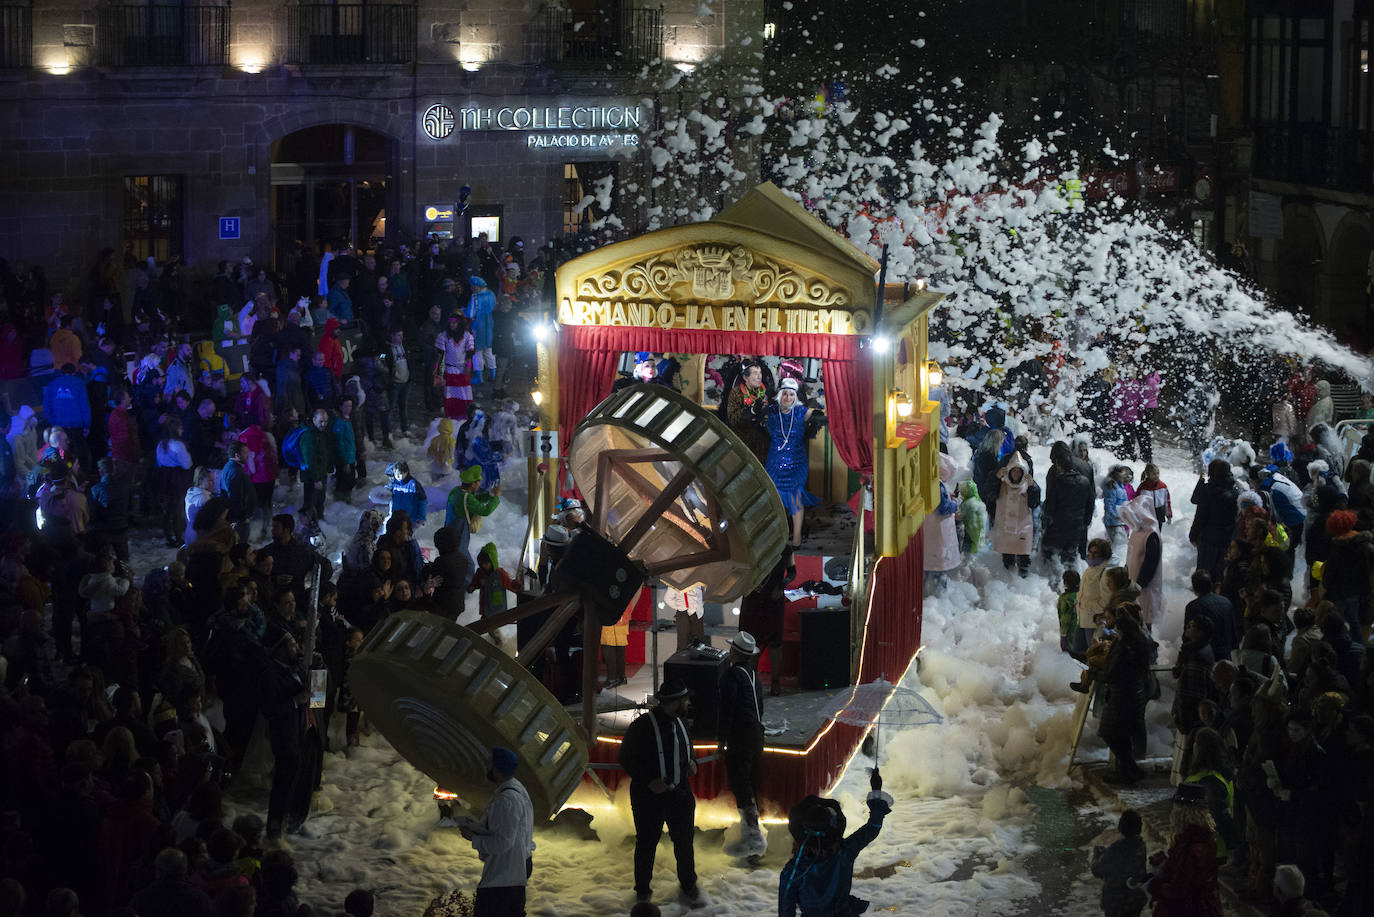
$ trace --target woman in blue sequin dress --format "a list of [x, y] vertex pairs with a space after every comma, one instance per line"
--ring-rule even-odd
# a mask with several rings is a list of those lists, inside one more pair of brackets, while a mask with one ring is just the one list
[[770, 438], [764, 468], [778, 490], [785, 508], [792, 521], [792, 542], [794, 547], [801, 544], [804, 507], [817, 505], [820, 499], [805, 490], [809, 469], [809, 464], [806, 426], [812, 410], [799, 401], [799, 383], [794, 379], [784, 379], [780, 385], [777, 396], [777, 404], [769, 409], [765, 419], [765, 426]]

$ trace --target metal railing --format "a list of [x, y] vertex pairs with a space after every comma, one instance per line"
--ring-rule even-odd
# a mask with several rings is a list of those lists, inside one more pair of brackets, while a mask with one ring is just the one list
[[98, 65], [109, 67], [147, 67], [222, 66], [228, 63], [230, 10], [228, 6], [114, 5], [97, 7], [96, 56]]
[[288, 6], [288, 55], [290, 63], [312, 65], [389, 64], [407, 64], [415, 61], [417, 50], [417, 13], [414, 4], [345, 4], [313, 3]]
[[1255, 124], [1253, 128], [1255, 136], [1253, 151], [1253, 174], [1257, 177], [1352, 191], [1374, 191], [1374, 132], [1333, 127], [1322, 124]]
[[32, 15], [31, 6], [0, 5], [0, 69], [28, 68], [32, 66]]
[[601, 3], [596, 11], [582, 12], [559, 8], [546, 7], [530, 21], [527, 33], [527, 58], [530, 62], [568, 66], [625, 69], [638, 68], [662, 57], [664, 44], [663, 9], [637, 7], [627, 0], [612, 5]]

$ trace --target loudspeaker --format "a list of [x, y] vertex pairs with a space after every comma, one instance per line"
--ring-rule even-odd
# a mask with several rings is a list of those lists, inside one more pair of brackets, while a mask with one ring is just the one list
[[676, 652], [664, 662], [664, 680], [681, 679], [690, 690], [689, 703], [690, 718], [692, 722], [690, 733], [694, 740], [714, 738], [718, 732], [719, 683], [728, 665], [728, 656], [702, 655], [690, 648]]
[[850, 610], [846, 608], [804, 610], [800, 611], [801, 657], [800, 681], [803, 690], [817, 690], [847, 686], [849, 681]]
[[644, 584], [644, 574], [623, 551], [596, 532], [584, 527], [576, 533], [550, 577], [551, 590], [556, 591], [578, 591], [584, 603], [595, 608], [599, 622], [604, 626], [615, 625]]

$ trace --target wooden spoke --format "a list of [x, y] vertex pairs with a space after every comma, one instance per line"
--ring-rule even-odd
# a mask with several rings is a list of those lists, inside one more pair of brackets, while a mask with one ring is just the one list
[[[670, 520], [700, 544], [709, 545], [713, 534], [711, 529], [695, 523], [689, 519], [675, 506], [669, 506], [663, 514], [663, 518]], [[660, 493], [660, 489], [633, 468], [626, 466], [617, 469], [623, 480], [645, 501], [652, 503]]]
[[536, 634], [525, 645], [518, 648], [516, 659], [523, 665], [527, 665], [542, 652], [557, 635], [580, 606], [580, 600], [575, 597], [569, 598], [565, 596], [563, 604], [557, 608]]
[[556, 606], [575, 597], [565, 593], [553, 593], [499, 614], [483, 618], [468, 628], [480, 635], [495, 629], [518, 621]]
[[714, 546], [707, 550], [686, 555], [681, 555], [662, 562], [645, 565], [645, 573], [650, 576], [659, 576], [665, 573], [700, 565], [721, 561], [729, 558], [728, 552], [723, 548]]
[[627, 534], [623, 537], [618, 547], [628, 555], [648, 531], [663, 515], [669, 506], [674, 505], [677, 499], [690, 484], [695, 476], [689, 468], [683, 467], [678, 472], [644, 512]]

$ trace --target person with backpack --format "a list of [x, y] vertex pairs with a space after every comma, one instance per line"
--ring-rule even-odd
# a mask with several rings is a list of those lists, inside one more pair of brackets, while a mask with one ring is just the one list
[[[446, 503], [445, 526], [458, 530], [461, 550], [465, 556], [472, 558], [469, 543], [472, 532], [480, 531], [483, 519], [495, 512], [500, 502], [501, 488], [499, 482], [488, 494], [480, 491], [482, 468], [475, 465], [464, 469], [460, 475], [460, 485], [451, 491]], [[476, 570], [476, 562], [474, 558], [472, 569]]]
[[303, 490], [301, 512], [314, 526], [318, 526], [324, 507], [325, 487], [333, 461], [333, 445], [327, 431], [330, 416], [321, 408], [315, 412], [310, 423], [302, 425], [288, 435], [283, 443], [283, 457], [286, 462], [299, 470]]
[[843, 836], [847, 821], [837, 800], [809, 796], [789, 812], [789, 830], [794, 840], [794, 854], [780, 873], [778, 914], [782, 917], [793, 917], [799, 912], [804, 917], [829, 917], [833, 915], [859, 915], [867, 910], [869, 902], [851, 895], [854, 864], [860, 852], [877, 838], [887, 814], [891, 813], [893, 798], [883, 791], [881, 777], [875, 767], [870, 783], [871, 789], [866, 801], [869, 811], [869, 821], [847, 837]]

